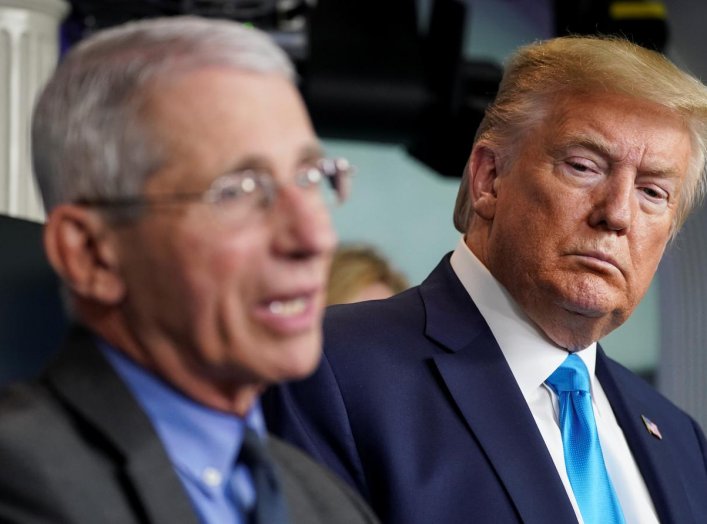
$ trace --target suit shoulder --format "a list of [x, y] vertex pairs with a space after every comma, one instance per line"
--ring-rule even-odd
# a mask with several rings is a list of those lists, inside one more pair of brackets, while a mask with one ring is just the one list
[[642, 403], [652, 406], [656, 410], [671, 416], [680, 418], [687, 422], [694, 423], [692, 417], [660, 392], [643, 378], [614, 360], [607, 357], [606, 362], [616, 380], [620, 383], [622, 391], [636, 398], [641, 399]]
[[678, 410], [678, 408], [645, 379], [633, 371], [627, 368], [612, 358], [606, 357], [605, 361], [613, 377], [621, 384], [622, 388], [628, 388], [632, 391], [652, 400], [662, 403], [666, 403]]
[[[33, 382], [14, 385], [4, 390], [0, 396], [0, 462], [7, 473], [11, 475], [14, 467], [27, 473], [31, 470], [55, 479], [61, 477], [61, 469], [81, 461], [85, 452], [84, 440], [77, 428], [75, 420], [59, 400], [54, 397], [49, 389], [39, 382]], [[48, 464], [55, 466], [52, 471]]]
[[[73, 411], [55, 396], [49, 387], [40, 382], [13, 385], [0, 394], [0, 462], [4, 466], [11, 464], [23, 471], [27, 472], [31, 470], [56, 486], [61, 486], [68, 472], [83, 467], [87, 471], [100, 471], [111, 459], [104, 455], [105, 449], [98, 437], [87, 425], [83, 424]], [[11, 471], [9, 465], [5, 471]]]
[[57, 420], [58, 403], [41, 383], [34, 382], [12, 384], [6, 387], [0, 393], [0, 442], [6, 441], [15, 437], [19, 440], [26, 442], [28, 435], [36, 435], [41, 439], [43, 434], [46, 438], [51, 438], [49, 429]]
[[301, 451], [270, 434], [269, 439], [269, 447], [281, 474], [284, 489], [287, 497], [293, 523], [322, 524], [332, 522], [344, 524], [376, 524], [378, 520], [360, 496], [325, 468], [316, 463]]
[[0, 522], [40, 522], [40, 517], [45, 518], [41, 522], [54, 522], [67, 521], [61, 498], [54, 496], [60, 492], [58, 486], [67, 487], [67, 467], [76, 457], [60, 443], [61, 437], [70, 427], [70, 422], [60, 416], [57, 403], [51, 396], [47, 389], [38, 383], [26, 383], [9, 386], [0, 393], [0, 491]]
[[374, 300], [348, 304], [335, 305], [328, 307], [325, 315], [324, 324], [325, 331], [339, 333], [346, 333], [354, 337], [359, 334], [369, 337], [378, 333], [386, 333], [392, 329], [401, 328], [407, 329], [411, 326], [419, 326], [424, 325], [424, 306], [420, 295], [419, 286], [409, 289], [395, 296], [381, 300]]

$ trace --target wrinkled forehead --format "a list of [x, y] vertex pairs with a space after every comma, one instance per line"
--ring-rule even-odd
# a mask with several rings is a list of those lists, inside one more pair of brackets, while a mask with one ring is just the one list
[[688, 163], [688, 158], [677, 158], [668, 151], [662, 151], [668, 139], [680, 141], [688, 146], [680, 150], [691, 158], [696, 152], [694, 140], [695, 134], [682, 114], [651, 100], [612, 92], [589, 92], [585, 93], [566, 93], [553, 97], [539, 114], [535, 124], [522, 138], [521, 145], [531, 146], [542, 139], [560, 147], [574, 144], [584, 146], [611, 159], [618, 161], [626, 151], [635, 149], [644, 150], [646, 154], [663, 152], [664, 162]]
[[301, 157], [319, 153], [320, 149], [304, 104], [295, 86], [288, 80], [280, 75], [247, 72], [226, 68], [209, 67], [196, 70], [188, 74], [166, 79], [152, 85], [150, 93], [144, 99], [141, 115], [161, 153], [163, 167], [178, 171], [192, 171], [212, 179], [227, 172], [248, 167], [259, 167], [275, 171], [291, 171]]

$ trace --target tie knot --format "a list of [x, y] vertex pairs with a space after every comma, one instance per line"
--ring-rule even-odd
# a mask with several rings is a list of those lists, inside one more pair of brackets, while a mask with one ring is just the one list
[[276, 470], [276, 465], [271, 458], [265, 442], [253, 429], [246, 427], [238, 461], [249, 469], [255, 497], [248, 499], [236, 488], [235, 496], [247, 517], [247, 522], [254, 524], [288, 524], [285, 496], [281, 487]]
[[250, 468], [261, 466], [269, 463], [269, 459], [263, 441], [253, 428], [246, 427], [244, 433], [243, 441], [239, 456], [239, 460]]
[[546, 381], [555, 391], [556, 393], [572, 391], [577, 391], [590, 392], [590, 386], [589, 373], [582, 359], [577, 354], [571, 354], [566, 359], [550, 376]]

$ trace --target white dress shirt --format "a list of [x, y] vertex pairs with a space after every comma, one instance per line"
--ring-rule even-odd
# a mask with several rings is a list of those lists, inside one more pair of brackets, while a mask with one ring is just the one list
[[[507, 291], [469, 249], [462, 238], [451, 257], [451, 266], [485, 319], [498, 343], [537, 424], [580, 523], [583, 521], [566, 472], [561, 432], [558, 420], [558, 397], [544, 382], [569, 354], [549, 340], [525, 314]], [[621, 505], [627, 524], [650, 524], [659, 522], [651, 498], [605, 393], [595, 375], [596, 343], [576, 353], [585, 361], [591, 378], [591, 394], [598, 433], [607, 470]]]

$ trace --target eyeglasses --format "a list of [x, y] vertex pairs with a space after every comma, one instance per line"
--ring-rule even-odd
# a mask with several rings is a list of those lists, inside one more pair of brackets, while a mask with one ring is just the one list
[[[81, 199], [76, 202], [81, 205], [119, 211], [142, 207], [153, 207], [171, 205], [186, 202], [202, 202], [212, 206], [235, 221], [243, 221], [272, 207], [283, 184], [276, 181], [272, 173], [264, 169], [253, 168], [225, 174], [215, 179], [206, 191], [198, 193], [180, 193], [147, 197], [143, 196], [126, 197], [113, 199]], [[329, 159], [325, 158], [297, 172], [291, 183], [313, 198], [331, 204], [342, 204], [348, 197], [354, 169], [345, 158]]]

